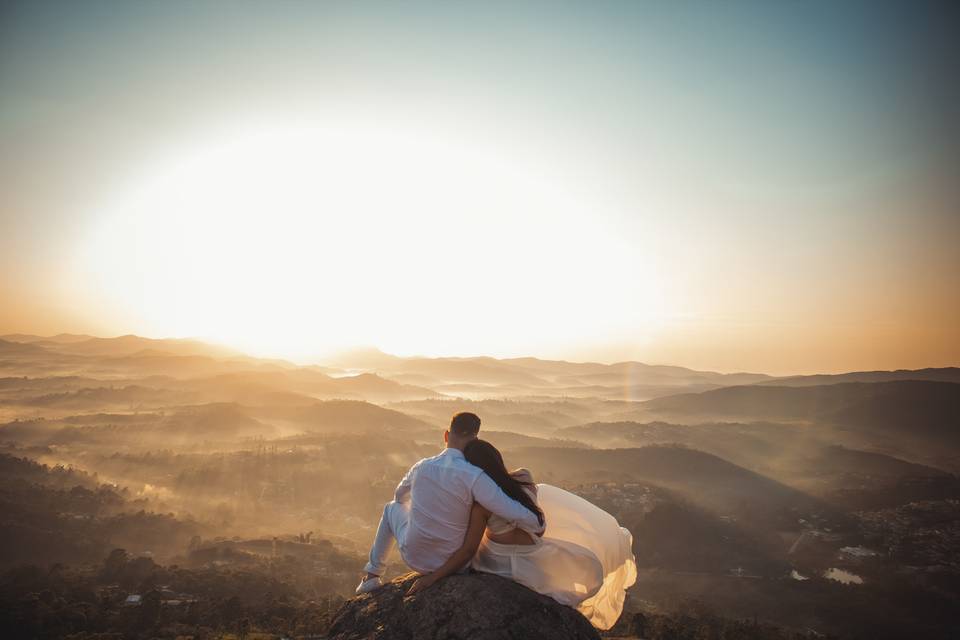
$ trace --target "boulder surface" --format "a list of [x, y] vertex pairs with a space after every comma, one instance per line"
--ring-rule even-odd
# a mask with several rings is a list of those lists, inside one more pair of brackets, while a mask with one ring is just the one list
[[417, 574], [408, 574], [395, 579], [377, 590], [348, 600], [335, 615], [329, 630], [329, 640], [599, 640], [598, 633], [583, 616], [573, 609], [506, 579], [494, 575], [477, 573], [451, 576], [412, 596], [405, 596], [406, 591], [413, 583]]

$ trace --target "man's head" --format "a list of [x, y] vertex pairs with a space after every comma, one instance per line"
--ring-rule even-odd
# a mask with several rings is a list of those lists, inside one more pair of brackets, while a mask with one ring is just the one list
[[472, 440], [476, 438], [479, 432], [481, 421], [476, 414], [468, 412], [460, 412], [453, 416], [449, 429], [444, 432], [444, 440], [449, 448], [461, 449]]

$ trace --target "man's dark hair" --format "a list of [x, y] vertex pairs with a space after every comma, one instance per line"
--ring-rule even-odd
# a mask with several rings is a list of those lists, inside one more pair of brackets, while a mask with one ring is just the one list
[[478, 434], [480, 428], [481, 422], [480, 418], [476, 414], [469, 412], [461, 412], [454, 415], [451, 421], [450, 428], [450, 432], [459, 436], [474, 436]]

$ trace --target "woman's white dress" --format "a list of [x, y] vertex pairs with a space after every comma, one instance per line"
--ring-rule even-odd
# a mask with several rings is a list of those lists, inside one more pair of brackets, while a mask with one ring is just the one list
[[[635, 557], [632, 552], [632, 535], [617, 522], [615, 518], [590, 502], [565, 490], [546, 484], [539, 484], [528, 490], [544, 513], [547, 524], [545, 535], [541, 538], [535, 536], [533, 545], [505, 545], [483, 538], [472, 564], [475, 570], [501, 575], [577, 609], [598, 629], [610, 629], [622, 613], [626, 589], [636, 581]], [[513, 525], [491, 515], [487, 529], [495, 534], [511, 530]]]

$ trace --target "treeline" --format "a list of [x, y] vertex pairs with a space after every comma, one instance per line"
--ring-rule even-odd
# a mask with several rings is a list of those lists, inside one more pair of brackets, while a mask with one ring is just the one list
[[307, 593], [285, 577], [298, 569], [296, 560], [288, 557], [254, 567], [241, 569], [208, 567], [197, 569], [158, 565], [149, 558], [129, 556], [124, 550], [118, 549], [109, 553], [99, 567], [76, 569], [57, 564], [46, 568], [33, 565], [19, 567], [0, 574], [0, 629], [4, 630], [3, 637], [12, 640], [71, 638], [75, 640], [170, 638], [188, 636], [198, 639], [219, 637], [226, 632], [244, 636], [253, 631], [286, 636], [298, 636], [321, 633], [328, 627], [331, 614], [343, 600], [332, 593]]
[[144, 501], [129, 501], [124, 490], [98, 483], [94, 476], [63, 467], [51, 467], [0, 453], [0, 568], [32, 563], [46, 565], [53, 563], [80, 564], [99, 561], [110, 548], [131, 545], [137, 550], [165, 554], [181, 553], [193, 536], [202, 532], [202, 527], [194, 521], [177, 519], [173, 514], [160, 514], [146, 511]]
[[769, 623], [756, 620], [743, 620], [723, 617], [704, 610], [695, 610], [675, 613], [655, 613], [624, 615], [615, 627], [601, 635], [613, 637], [631, 637], [649, 640], [839, 640], [838, 636], [825, 635], [811, 630], [790, 630]]
[[75, 469], [61, 465], [51, 466], [39, 463], [28, 458], [19, 457], [4, 453], [0, 453], [0, 481], [4, 484], [14, 481], [30, 482], [53, 488], [71, 488], [77, 486], [88, 488], [96, 488], [98, 484], [97, 476]]

